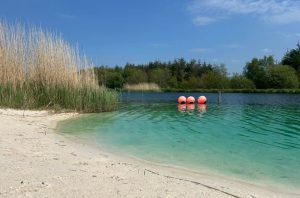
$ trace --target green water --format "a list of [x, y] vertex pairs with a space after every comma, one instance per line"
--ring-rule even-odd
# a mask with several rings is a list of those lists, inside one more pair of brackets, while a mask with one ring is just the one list
[[299, 187], [300, 183], [300, 108], [298, 104], [283, 105], [246, 104], [242, 103], [230, 104], [209, 104], [205, 107], [199, 106], [178, 107], [176, 103], [164, 102], [151, 102], [141, 103], [123, 102], [117, 112], [87, 115], [60, 123], [59, 128], [60, 132], [71, 134], [78, 137], [95, 141], [108, 151], [131, 155], [142, 159], [165, 164], [173, 165], [195, 170], [208, 170], [218, 173], [262, 183], [269, 182]]

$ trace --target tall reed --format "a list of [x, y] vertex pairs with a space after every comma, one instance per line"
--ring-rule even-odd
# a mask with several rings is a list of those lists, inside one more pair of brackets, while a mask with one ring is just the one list
[[93, 71], [91, 62], [84, 56], [80, 54], [78, 49], [73, 47], [68, 43], [63, 40], [61, 36], [32, 26], [25, 26], [21, 24], [10, 24], [0, 21], [0, 106], [18, 108], [51, 108], [68, 109], [86, 112], [110, 111], [116, 108], [118, 97], [116, 92], [98, 86], [96, 77]]
[[124, 90], [131, 91], [152, 91], [157, 92], [161, 91], [160, 87], [155, 83], [140, 83], [136, 84], [125, 84], [123, 87]]

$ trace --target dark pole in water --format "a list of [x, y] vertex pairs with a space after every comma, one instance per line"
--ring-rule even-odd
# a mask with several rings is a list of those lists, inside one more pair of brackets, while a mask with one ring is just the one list
[[221, 91], [219, 91], [218, 94], [218, 104], [222, 103], [221, 102]]

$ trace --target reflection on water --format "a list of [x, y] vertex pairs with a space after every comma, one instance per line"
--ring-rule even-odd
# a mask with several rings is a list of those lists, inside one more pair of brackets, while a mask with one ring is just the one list
[[185, 111], [186, 109], [186, 104], [178, 104], [178, 111], [181, 112]]
[[201, 113], [206, 113], [206, 104], [199, 104], [198, 107], [198, 111]]
[[195, 104], [187, 104], [187, 109], [188, 111], [192, 111], [195, 110]]
[[[235, 102], [218, 104], [211, 102], [212, 98], [208, 97], [208, 105], [177, 105], [176, 100], [172, 102], [150, 102], [149, 97], [146, 102], [137, 101], [133, 102], [123, 102], [117, 112], [94, 114], [67, 121], [61, 124], [59, 130], [66, 133], [70, 133], [82, 137], [93, 137], [100, 144], [111, 150], [127, 153], [148, 160], [163, 163], [178, 165], [194, 169], [206, 167], [216, 172], [231, 174], [241, 178], [250, 178], [257, 181], [270, 180], [291, 185], [300, 186], [300, 125], [299, 121], [300, 113], [300, 99], [293, 95], [284, 99], [290, 99], [290, 105], [286, 101], [279, 103], [277, 96], [273, 98], [274, 103], [271, 103], [271, 98], [268, 94], [268, 105], [263, 97], [256, 97], [243, 99], [244, 95], [235, 95]], [[222, 101], [227, 101], [234, 96], [228, 95], [228, 99], [223, 97]], [[286, 96], [278, 95], [281, 100]], [[254, 104], [248, 101], [257, 101]], [[169, 98], [171, 96], [167, 95], [163, 97]]]
[[[178, 104], [178, 111], [180, 112], [191, 111], [195, 110], [196, 104]], [[206, 104], [198, 104], [197, 107], [199, 113], [205, 113], [206, 111]]]

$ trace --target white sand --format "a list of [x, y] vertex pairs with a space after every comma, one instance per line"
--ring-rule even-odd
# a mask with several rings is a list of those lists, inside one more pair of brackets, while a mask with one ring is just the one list
[[195, 173], [178, 169], [156, 165], [112, 154], [105, 153], [96, 148], [69, 139], [56, 133], [52, 129], [58, 121], [72, 117], [77, 114], [50, 114], [45, 111], [29, 111], [5, 110], [1, 109], [0, 114], [0, 197], [300, 197], [300, 192], [262, 187], [227, 178], [205, 174]]

